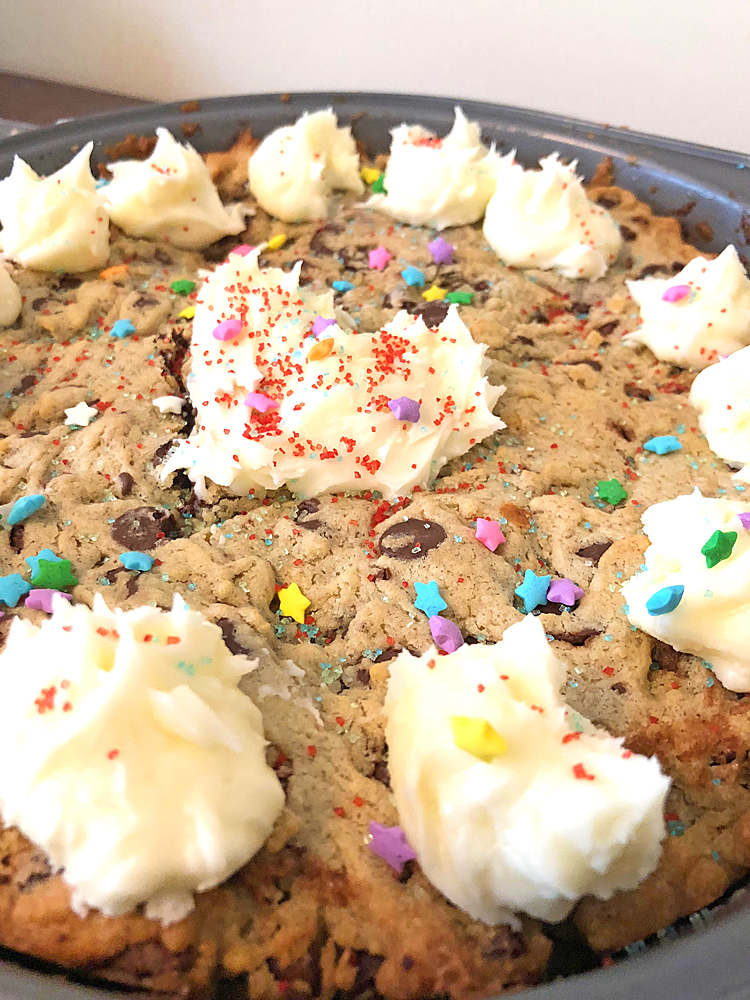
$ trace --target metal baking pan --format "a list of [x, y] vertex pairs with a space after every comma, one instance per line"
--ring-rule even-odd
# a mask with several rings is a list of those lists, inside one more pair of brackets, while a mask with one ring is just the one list
[[[616, 182], [648, 202], [657, 213], [677, 216], [688, 239], [701, 251], [719, 252], [732, 241], [743, 257], [750, 259], [750, 156], [518, 108], [468, 100], [460, 102], [467, 116], [481, 124], [484, 137], [506, 152], [516, 147], [519, 160], [527, 167], [554, 149], [579, 162], [579, 171], [588, 178], [605, 155], [613, 159]], [[104, 149], [130, 133], [147, 134], [162, 124], [181, 137], [184, 123], [200, 125], [189, 140], [200, 150], [228, 148], [241, 128], [250, 127], [259, 138], [278, 126], [293, 122], [302, 111], [333, 107], [342, 123], [351, 124], [355, 135], [372, 154], [389, 150], [389, 130], [404, 121], [421, 124], [443, 134], [452, 124], [454, 99], [406, 95], [320, 92], [285, 95], [271, 94], [200, 100], [198, 110], [184, 112], [180, 103], [149, 106], [112, 114], [92, 116], [25, 133], [0, 141], [0, 179], [9, 173], [15, 153], [27, 160], [37, 171], [48, 173], [63, 165], [75, 149], [94, 139], [94, 162], [108, 160]], [[712, 919], [674, 940], [667, 940], [610, 967], [558, 980], [523, 993], [534, 1000], [750, 1000], [750, 962], [746, 959], [750, 937], [750, 906], [743, 906], [744, 890], [730, 902], [711, 911]], [[133, 998], [137, 994], [84, 987], [17, 963], [6, 953], [0, 964], [0, 1000], [111, 1000], [118, 996]]]

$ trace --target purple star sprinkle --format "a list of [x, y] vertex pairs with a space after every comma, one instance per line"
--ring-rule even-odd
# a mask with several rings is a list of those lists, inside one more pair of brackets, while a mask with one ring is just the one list
[[452, 263], [454, 250], [453, 246], [441, 237], [439, 236], [427, 245], [434, 262], [438, 264], [448, 264]]
[[315, 320], [312, 327], [312, 332], [317, 339], [329, 326], [337, 324], [335, 319], [328, 319], [318, 316]]
[[744, 512], [737, 515], [742, 525], [745, 530], [750, 530], [750, 512]]
[[244, 405], [255, 409], [262, 413], [266, 413], [270, 409], [278, 409], [279, 403], [264, 394], [256, 392], [251, 392], [246, 397], [244, 401]]
[[547, 593], [547, 601], [565, 605], [571, 608], [579, 600], [583, 597], [585, 592], [571, 580], [568, 578], [562, 578], [552, 582]]
[[70, 601], [71, 595], [52, 589], [32, 589], [29, 593], [24, 602], [25, 606], [32, 609], [52, 613], [52, 602], [54, 594], [58, 594], [63, 598]]
[[399, 826], [389, 827], [371, 820], [369, 825], [371, 840], [369, 846], [373, 853], [385, 861], [401, 875], [406, 862], [416, 858], [416, 854], [409, 844], [403, 829]]
[[691, 293], [691, 287], [688, 285], [674, 285], [667, 288], [661, 296], [662, 300], [669, 303], [676, 303], [688, 297]]
[[388, 405], [397, 420], [415, 423], [420, 419], [420, 405], [417, 401], [405, 396], [391, 400]]
[[464, 641], [460, 629], [451, 621], [439, 615], [434, 615], [429, 618], [429, 625], [432, 636], [437, 646], [441, 649], [448, 653], [452, 653], [462, 646]]

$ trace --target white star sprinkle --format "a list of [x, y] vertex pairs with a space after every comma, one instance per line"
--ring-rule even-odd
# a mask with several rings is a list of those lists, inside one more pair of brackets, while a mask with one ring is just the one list
[[66, 418], [64, 424], [70, 426], [86, 427], [94, 418], [98, 414], [98, 410], [94, 407], [90, 406], [82, 401], [75, 406], [65, 409]]
[[182, 409], [183, 401], [180, 397], [167, 395], [153, 399], [153, 405], [157, 407], [162, 414], [167, 413], [179, 414]]

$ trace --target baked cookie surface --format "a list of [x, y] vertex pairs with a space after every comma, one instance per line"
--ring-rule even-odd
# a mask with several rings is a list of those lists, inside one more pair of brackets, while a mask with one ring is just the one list
[[[749, 702], [722, 687], [703, 663], [632, 630], [618, 588], [639, 568], [646, 545], [639, 518], [648, 505], [692, 491], [741, 499], [727, 466], [710, 452], [686, 397], [694, 377], [620, 341], [638, 322], [625, 279], [675, 273], [698, 252], [683, 241], [677, 220], [655, 217], [647, 205], [604, 179], [588, 192], [619, 221], [626, 242], [618, 262], [602, 280], [587, 282], [504, 267], [486, 244], [479, 224], [442, 232], [455, 249], [454, 264], [434, 265], [426, 245], [433, 236], [341, 198], [327, 224], [281, 225], [258, 208], [247, 229], [198, 255], [113, 233], [109, 266], [128, 265], [115, 275], [49, 276], [18, 269], [13, 274], [24, 296], [22, 317], [0, 336], [0, 501], [43, 491], [47, 505], [24, 524], [0, 533], [1, 572], [28, 575], [27, 558], [46, 548], [70, 562], [78, 581], [72, 598], [89, 604], [99, 590], [111, 606], [170, 605], [174, 590], [221, 627], [231, 650], [259, 657], [260, 667], [243, 682], [263, 711], [270, 761], [286, 786], [287, 806], [267, 846], [225, 885], [199, 897], [194, 914], [167, 929], [139, 914], [117, 918], [72, 913], [63, 877], [13, 828], [0, 832], [0, 944], [93, 977], [182, 995], [210, 996], [219, 978], [242, 977], [252, 998], [352, 995], [483, 997], [545, 979], [553, 931], [525, 918], [514, 928], [484, 926], [449, 904], [410, 862], [400, 876], [368, 849], [369, 822], [395, 825], [382, 713], [389, 659], [402, 648], [422, 653], [432, 641], [426, 615], [414, 608], [415, 583], [434, 580], [466, 642], [495, 642], [523, 613], [515, 592], [526, 570], [572, 578], [586, 593], [571, 612], [549, 603], [536, 611], [569, 671], [565, 696], [570, 705], [641, 753], [657, 755], [673, 782], [667, 806], [668, 836], [658, 869], [633, 892], [580, 902], [570, 923], [600, 954], [620, 949], [713, 902], [750, 867]], [[508, 387], [496, 409], [508, 427], [444, 468], [432, 488], [389, 503], [372, 492], [321, 496], [297, 502], [288, 492], [235, 499], [212, 487], [202, 502], [180, 472], [162, 483], [158, 471], [174, 441], [194, 426], [188, 400], [181, 414], [161, 414], [152, 400], [167, 395], [186, 397], [192, 292], [173, 291], [173, 282], [196, 281], [239, 242], [257, 244], [283, 232], [287, 242], [264, 259], [285, 269], [302, 258], [302, 281], [323, 292], [339, 279], [354, 285], [335, 299], [364, 330], [377, 330], [404, 307], [437, 327], [448, 309], [445, 300], [427, 301], [399, 275], [408, 264], [423, 270], [426, 284], [474, 294], [459, 310], [474, 339], [489, 345], [490, 380]], [[248, 139], [236, 152], [207, 156], [225, 200], [244, 195]], [[310, 602], [304, 624], [280, 615], [277, 591], [295, 582]], [[499, 519], [507, 542], [492, 553], [474, 538], [476, 518]], [[149, 552], [158, 562], [145, 574], [124, 569], [118, 555], [129, 550]], [[83, 400], [99, 412], [87, 427], [65, 426], [65, 411]], [[665, 456], [643, 451], [646, 440], [676, 434], [683, 448]], [[597, 483], [615, 478], [627, 493], [616, 505], [600, 498]], [[368, 253], [382, 244], [393, 256], [382, 272], [369, 267]], [[42, 613], [16, 607], [0, 623], [3, 637], [14, 614], [41, 619]], [[129, 319], [136, 330], [121, 339], [110, 332], [116, 320]]]

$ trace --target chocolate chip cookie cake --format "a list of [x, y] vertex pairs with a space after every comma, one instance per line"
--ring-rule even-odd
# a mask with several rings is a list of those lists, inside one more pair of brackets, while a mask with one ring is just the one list
[[446, 136], [406, 123], [394, 130], [390, 154], [369, 160], [329, 109], [308, 114], [259, 141], [246, 131], [230, 150], [201, 155], [163, 129], [95, 165], [88, 145], [47, 178], [18, 159], [0, 186], [0, 678], [0, 947], [86, 979], [187, 997], [310, 998], [487, 998], [601, 964], [717, 901], [750, 870], [750, 495], [750, 281], [733, 246], [709, 260], [684, 240], [678, 225], [618, 186], [606, 161], [586, 184], [555, 151], [527, 168], [484, 142], [459, 108]]

